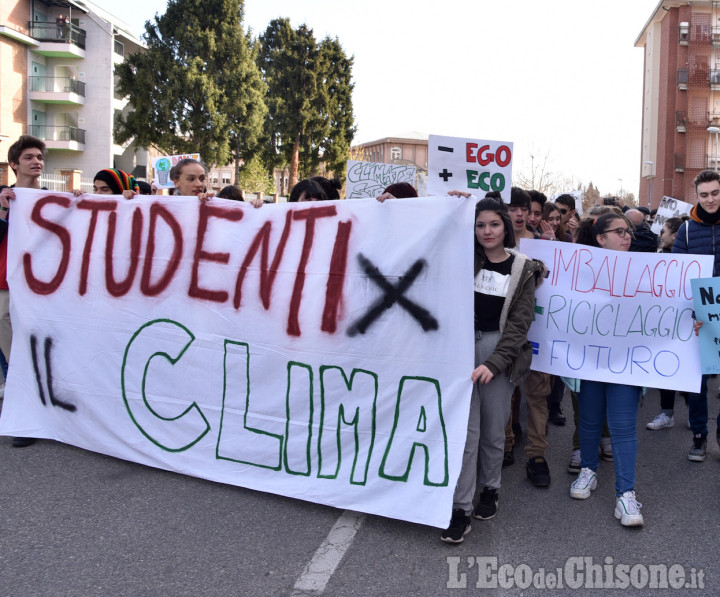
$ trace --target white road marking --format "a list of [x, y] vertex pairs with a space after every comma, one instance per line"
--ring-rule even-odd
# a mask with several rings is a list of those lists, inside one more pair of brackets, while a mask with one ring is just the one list
[[352, 543], [353, 539], [365, 520], [365, 514], [349, 511], [344, 511], [315, 553], [303, 572], [294, 585], [293, 597], [310, 593], [314, 595], [322, 594], [334, 572]]

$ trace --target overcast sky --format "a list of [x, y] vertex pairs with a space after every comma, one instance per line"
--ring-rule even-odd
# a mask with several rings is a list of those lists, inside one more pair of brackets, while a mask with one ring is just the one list
[[[441, 2], [394, 0], [367, 0], [347, 3], [334, 0], [245, 0], [245, 24], [259, 35], [273, 17], [289, 17], [294, 27], [304, 22], [320, 37], [337, 36], [347, 53], [355, 57], [353, 102], [357, 127], [356, 143], [413, 132], [514, 142], [516, 168], [527, 169], [530, 155], [550, 155], [552, 169], [586, 183], [591, 181], [605, 194], [624, 190], [637, 194], [639, 183], [643, 51], [633, 44], [657, 4], [657, 0], [609, 0], [601, 4], [574, 0], [534, 1], [445, 0]], [[142, 32], [144, 21], [165, 12], [166, 0], [93, 0]]]

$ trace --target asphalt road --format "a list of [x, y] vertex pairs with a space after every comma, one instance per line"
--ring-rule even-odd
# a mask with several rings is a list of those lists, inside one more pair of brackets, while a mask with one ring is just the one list
[[[571, 449], [572, 422], [564, 427], [550, 426], [548, 458], [553, 478], [549, 489], [534, 489], [525, 476], [523, 450], [516, 449], [517, 464], [504, 470], [498, 517], [488, 522], [475, 521], [463, 545], [450, 546], [440, 542], [438, 529], [372, 516], [354, 517], [356, 529], [343, 539], [346, 552], [337, 551], [337, 534], [325, 540], [343, 512], [332, 508], [165, 472], [45, 440], [23, 449], [11, 447], [10, 438], [0, 437], [0, 597], [191, 596], [393, 595], [404, 596], [479, 594], [495, 595], [583, 593], [595, 587], [601, 595], [658, 594], [651, 586], [653, 574], [677, 588], [659, 592], [681, 595], [720, 595], [717, 547], [720, 534], [720, 454], [715, 439], [716, 420], [711, 419], [708, 457], [704, 463], [690, 463], [686, 457], [691, 440], [683, 401], [678, 399], [674, 429], [647, 432], [644, 425], [659, 412], [659, 393], [651, 390], [640, 411], [638, 430], [640, 443], [636, 487], [646, 525], [640, 529], [625, 529], [614, 518], [614, 472], [611, 463], [600, 463], [599, 488], [585, 501], [571, 500], [568, 488], [574, 477], [565, 472]], [[307, 583], [306, 567], [314, 557], [327, 560], [335, 552], [340, 564], [318, 584]], [[716, 416], [720, 402], [715, 398], [718, 380], [711, 380], [710, 414]], [[536, 588], [557, 584], [561, 569], [562, 588]]]

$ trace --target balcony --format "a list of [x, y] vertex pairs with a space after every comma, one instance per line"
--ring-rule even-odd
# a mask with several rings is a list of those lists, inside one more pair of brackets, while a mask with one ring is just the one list
[[682, 111], [678, 111], [675, 113], [676, 119], [676, 129], [678, 133], [685, 133], [687, 124], [687, 112]]
[[688, 82], [688, 69], [677, 69], [677, 84], [679, 90], [687, 90]]
[[711, 90], [716, 91], [720, 91], [720, 70], [710, 70], [709, 77], [709, 82]]
[[28, 26], [31, 37], [40, 42], [39, 46], [33, 50], [39, 54], [52, 57], [85, 58], [85, 51], [86, 31], [73, 24], [60, 24], [45, 22], [30, 22]]
[[31, 76], [29, 78], [31, 83], [30, 90], [30, 100], [52, 104], [61, 104], [84, 105], [85, 101], [85, 83], [69, 77], [57, 77]]
[[713, 170], [717, 170], [720, 164], [720, 160], [717, 155], [713, 154], [711, 155], [706, 155], [705, 165], [704, 169]]
[[45, 141], [48, 150], [57, 149], [76, 151], [85, 151], [85, 130], [70, 126], [29, 125], [29, 134], [39, 138]]
[[720, 26], [713, 26], [711, 35], [712, 45], [715, 47], [720, 47]]
[[685, 154], [674, 154], [674, 172], [684, 172], [685, 168]]

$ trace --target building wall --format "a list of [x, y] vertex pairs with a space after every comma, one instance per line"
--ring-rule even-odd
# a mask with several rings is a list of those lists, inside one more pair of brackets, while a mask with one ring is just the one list
[[[34, 113], [43, 114], [47, 126], [73, 126], [85, 131], [84, 151], [49, 149], [46, 158], [45, 174], [58, 174], [62, 171], [72, 170], [81, 172], [83, 177], [90, 178], [99, 170], [115, 166], [131, 173], [136, 166], [148, 166], [148, 153], [131, 145], [119, 146], [114, 143], [113, 129], [116, 112], [127, 109], [127, 100], [116, 100], [114, 68], [124, 58], [114, 51], [116, 39], [124, 45], [125, 56], [143, 49], [139, 40], [131, 36], [116, 18], [96, 8], [102, 15], [80, 11], [76, 5], [72, 10], [73, 22], [86, 32], [85, 57], [67, 57], [45, 56], [35, 50], [37, 45], [27, 45], [0, 34], [0, 134], [9, 136], [7, 140], [0, 139], [0, 170], [7, 154], [7, 147], [22, 134], [30, 131]], [[46, 77], [69, 77], [86, 83], [84, 105], [52, 103], [30, 99], [34, 63], [43, 69]], [[31, 18], [31, 0], [0, 0], [0, 27], [8, 27], [29, 35], [28, 22]], [[34, 0], [34, 11], [53, 25], [59, 9], [40, 0]], [[93, 11], [93, 4], [86, 2], [88, 8]], [[0, 172], [0, 183], [4, 175]]]
[[[21, 135], [26, 132], [27, 114], [27, 62], [28, 50], [25, 44], [5, 36], [0, 36], [0, 136], [0, 184], [11, 184], [16, 180], [7, 164], [7, 151], [10, 144]], [[0, 25], [27, 34], [28, 30], [27, 26], [30, 12], [30, 0], [24, 0], [15, 3], [0, 1]]]
[[427, 170], [428, 164], [428, 144], [427, 139], [384, 138], [379, 140], [359, 145], [353, 149], [362, 156], [362, 160], [381, 163], [407, 163], [414, 164], [419, 170]]
[[[675, 0], [663, 0], [641, 34], [636, 45], [644, 48], [643, 121], [641, 156], [640, 204], [657, 207], [662, 197], [666, 195], [694, 203], [693, 179], [703, 168], [718, 168], [716, 152], [716, 135], [706, 130], [711, 126], [720, 126], [720, 4], [716, 6], [711, 1], [686, 3]], [[687, 34], [681, 42], [681, 23], [687, 23]], [[681, 74], [687, 80], [686, 86], [678, 85]]]

